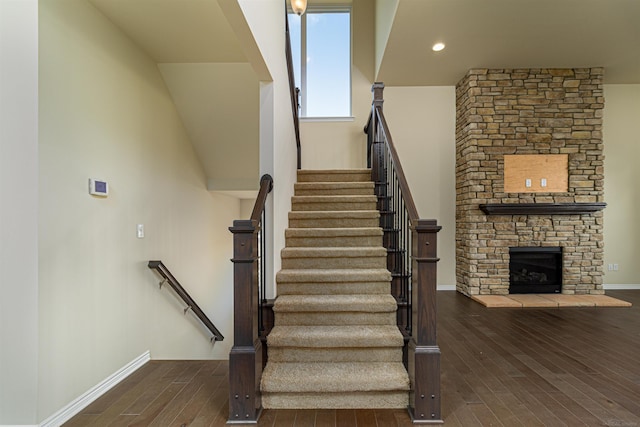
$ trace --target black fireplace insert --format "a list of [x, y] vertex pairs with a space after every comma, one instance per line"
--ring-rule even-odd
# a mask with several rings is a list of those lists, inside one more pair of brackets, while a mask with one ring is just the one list
[[509, 270], [510, 283], [509, 290], [509, 294], [540, 293], [560, 293], [562, 288], [562, 247], [513, 247], [508, 250], [510, 255]]

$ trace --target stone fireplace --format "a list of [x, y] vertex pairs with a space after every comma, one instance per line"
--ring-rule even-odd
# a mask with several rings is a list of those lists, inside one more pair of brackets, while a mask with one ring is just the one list
[[[472, 69], [456, 86], [456, 264], [457, 290], [467, 295], [494, 294], [508, 294], [510, 279], [510, 248], [561, 248], [561, 292], [567, 294], [602, 294], [603, 256], [603, 163], [602, 118], [604, 105], [603, 90], [603, 70], [599, 68], [570, 69]], [[534, 186], [525, 174], [515, 180], [524, 187], [516, 191], [511, 184], [505, 189], [505, 156], [534, 155], [528, 159], [564, 156], [565, 171], [549, 166], [548, 174], [565, 175], [564, 188], [546, 188], [546, 180], [534, 179]]]

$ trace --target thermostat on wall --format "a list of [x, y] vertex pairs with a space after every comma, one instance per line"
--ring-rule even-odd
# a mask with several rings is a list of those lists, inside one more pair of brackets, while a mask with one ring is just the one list
[[96, 196], [107, 197], [108, 195], [108, 184], [105, 180], [89, 179], [89, 193]]

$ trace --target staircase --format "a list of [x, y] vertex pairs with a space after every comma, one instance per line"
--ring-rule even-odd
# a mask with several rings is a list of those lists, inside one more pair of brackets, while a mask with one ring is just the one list
[[386, 252], [382, 245], [382, 236], [373, 185], [368, 168], [355, 170], [299, 171], [286, 234], [286, 246], [282, 253], [282, 270], [277, 274], [278, 296], [274, 304], [275, 325], [268, 337], [268, 361], [261, 378], [262, 407], [284, 409], [319, 408], [403, 408], [408, 406], [409, 378], [402, 362], [403, 337], [396, 325], [396, 302], [390, 293], [391, 275], [387, 269]]

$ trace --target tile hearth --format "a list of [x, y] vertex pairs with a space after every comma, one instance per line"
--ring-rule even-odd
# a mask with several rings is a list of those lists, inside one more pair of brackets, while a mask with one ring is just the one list
[[489, 308], [553, 308], [576, 307], [632, 307], [631, 303], [604, 295], [576, 295], [554, 294], [513, 294], [509, 295], [474, 295], [470, 298]]

